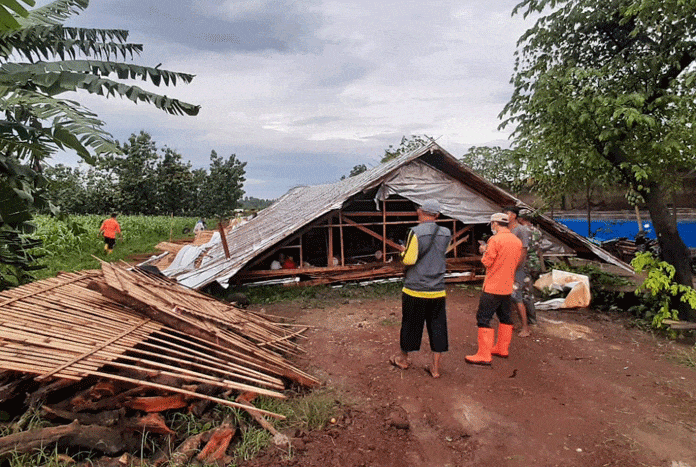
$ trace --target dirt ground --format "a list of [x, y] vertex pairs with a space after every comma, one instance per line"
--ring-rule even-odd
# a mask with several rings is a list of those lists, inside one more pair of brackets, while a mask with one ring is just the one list
[[412, 354], [413, 365], [405, 372], [390, 365], [387, 358], [398, 350], [401, 298], [349, 300], [319, 309], [302, 309], [299, 305], [285, 304], [261, 307], [271, 314], [289, 316], [297, 322], [313, 326], [303, 344], [308, 353], [297, 362], [335, 391], [343, 405], [335, 423], [318, 432], [289, 434], [299, 439], [290, 455], [273, 447], [245, 466], [433, 466], [562, 466], [566, 467], [641, 466], [696, 467], [696, 370], [675, 359], [681, 345], [641, 332], [624, 319], [591, 312], [539, 312], [539, 322], [530, 338], [513, 338], [508, 359], [494, 359], [492, 368], [468, 366], [463, 357], [476, 351], [475, 311], [480, 293], [474, 290], [452, 287], [448, 291], [449, 352], [443, 356], [442, 377], [435, 381], [423, 369], [431, 357], [426, 334], [420, 352]]

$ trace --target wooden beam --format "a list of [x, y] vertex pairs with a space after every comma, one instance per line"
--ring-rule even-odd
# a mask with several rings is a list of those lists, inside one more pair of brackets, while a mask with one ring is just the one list
[[[447, 249], [447, 254], [454, 249], [459, 245], [464, 242], [468, 240], [469, 236], [461, 236], [465, 233], [471, 230], [474, 226], [470, 225], [459, 231], [453, 236], [451, 245]], [[455, 256], [456, 258], [456, 253]]]
[[329, 220], [328, 238], [327, 253], [327, 266], [330, 267], [334, 266], [333, 261], [333, 229], [332, 225], [333, 219], [332, 216]]
[[387, 239], [386, 230], [386, 198], [382, 202], [382, 229], [383, 235], [382, 233], [383, 238], [382, 247], [382, 262], [386, 262], [386, 237]]
[[343, 225], [342, 210], [339, 210], [339, 226], [340, 246], [341, 266], [345, 266], [345, 251], [344, 246]]
[[[352, 211], [343, 214], [352, 216], [375, 217], [382, 217], [383, 213], [375, 211]], [[398, 212], [387, 212], [386, 215], [390, 217], [405, 216], [417, 217], [416, 211], [400, 211]]]
[[456, 241], [451, 243], [448, 248], [447, 247], [446, 253], [448, 253], [454, 249], [460, 244], [468, 240], [469, 236], [467, 235], [463, 237]]
[[224, 251], [226, 259], [229, 259], [230, 257], [229, 247], [228, 246], [226, 236], [223, 225], [220, 221], [218, 224], [218, 228], [221, 238], [222, 244]]
[[387, 244], [393, 248], [399, 251], [404, 251], [404, 247], [392, 241], [387, 239], [371, 230], [359, 224], [348, 217], [344, 217], [344, 219], [348, 225], [355, 227], [364, 232], [380, 240], [382, 240]]

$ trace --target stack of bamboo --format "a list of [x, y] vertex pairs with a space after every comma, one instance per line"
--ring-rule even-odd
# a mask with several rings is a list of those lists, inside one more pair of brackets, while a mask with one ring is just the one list
[[195, 384], [218, 388], [222, 391], [246, 391], [282, 398], [283, 376], [304, 386], [315, 386], [318, 381], [293, 366], [282, 354], [299, 352], [300, 348], [289, 340], [297, 334], [297, 329], [278, 326], [259, 316], [246, 313], [170, 282], [106, 263], [103, 270], [65, 274], [0, 293], [0, 369], [35, 375], [37, 381], [61, 379], [76, 381], [89, 376], [109, 379], [216, 402], [235, 407], [241, 406], [227, 399], [195, 392]]

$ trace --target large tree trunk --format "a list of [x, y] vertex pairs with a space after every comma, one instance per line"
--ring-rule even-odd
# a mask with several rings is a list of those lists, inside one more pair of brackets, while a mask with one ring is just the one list
[[[690, 262], [690, 252], [678, 233], [676, 217], [668, 208], [662, 187], [654, 183], [649, 185], [649, 191], [642, 193], [656, 232], [662, 259], [675, 267], [675, 281], [680, 284], [693, 287], [693, 280]], [[683, 320], [696, 321], [696, 311], [687, 304], [679, 301], [672, 304], [679, 310], [679, 318]]]

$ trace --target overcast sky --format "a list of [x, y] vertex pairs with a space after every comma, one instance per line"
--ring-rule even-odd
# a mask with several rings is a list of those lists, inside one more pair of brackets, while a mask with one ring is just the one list
[[114, 137], [122, 141], [141, 130], [149, 132], [158, 145], [174, 148], [196, 167], [208, 167], [211, 149], [226, 158], [232, 153], [246, 163], [246, 195], [275, 199], [294, 186], [334, 182], [356, 165], [376, 166], [389, 144], [397, 146], [403, 135], [427, 134], [458, 158], [472, 145], [508, 145], [508, 131], [498, 131], [498, 116], [513, 91], [510, 84], [516, 40], [532, 23], [510, 13], [519, 0], [366, 1], [216, 0], [197, 1], [93, 0], [85, 12], [67, 21], [70, 26], [129, 29], [131, 42], [144, 44], [144, 53], [133, 62], [197, 75], [191, 84], [167, 88], [144, 87], [203, 107], [197, 117], [171, 116], [150, 106], [116, 98], [80, 97], [81, 102], [100, 116]]

